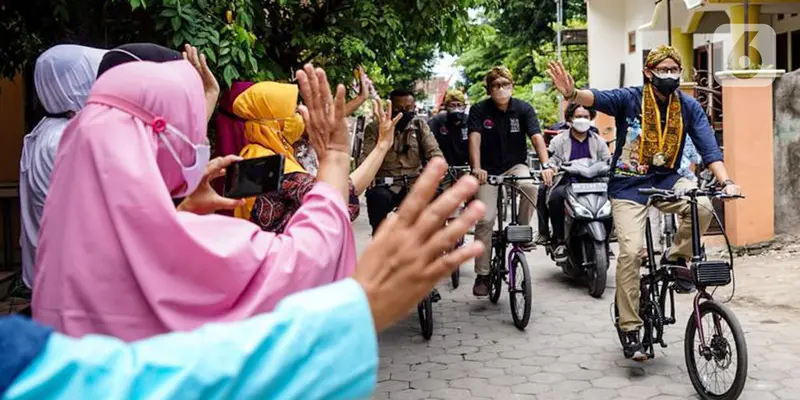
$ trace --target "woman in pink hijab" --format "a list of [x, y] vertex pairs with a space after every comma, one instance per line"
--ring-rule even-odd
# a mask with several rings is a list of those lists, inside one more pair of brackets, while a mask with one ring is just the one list
[[[238, 320], [273, 309], [278, 301], [287, 295], [345, 278], [352, 273], [356, 259], [354, 238], [345, 204], [348, 177], [347, 160], [329, 160], [326, 172], [322, 163], [319, 180], [282, 235], [267, 233], [248, 221], [213, 214], [216, 195], [207, 180], [220, 176], [235, 157], [208, 161], [209, 151], [206, 136], [206, 113], [201, 78], [187, 60], [162, 63], [136, 62], [115, 67], [99, 77], [82, 112], [67, 126], [57, 154], [49, 195], [45, 206], [36, 263], [33, 302], [33, 317], [73, 337], [93, 333], [112, 335], [129, 342], [169, 331], [194, 329], [207, 322]], [[192, 193], [176, 211], [170, 199]]]

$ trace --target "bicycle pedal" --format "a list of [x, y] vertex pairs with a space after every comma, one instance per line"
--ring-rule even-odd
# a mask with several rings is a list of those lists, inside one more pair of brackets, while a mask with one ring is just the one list
[[434, 303], [438, 303], [441, 299], [441, 295], [437, 292], [439, 291], [434, 291], [436, 292], [431, 293], [430, 297], [432, 302]]

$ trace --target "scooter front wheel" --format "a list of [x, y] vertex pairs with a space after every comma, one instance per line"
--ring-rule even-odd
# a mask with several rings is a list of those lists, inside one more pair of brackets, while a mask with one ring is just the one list
[[587, 279], [588, 291], [591, 296], [597, 298], [602, 297], [606, 287], [607, 275], [607, 271], [609, 264], [609, 258], [608, 243], [604, 241], [595, 241], [590, 245], [591, 249], [591, 252], [587, 251], [588, 254], [592, 254], [594, 259], [594, 264], [587, 272]]

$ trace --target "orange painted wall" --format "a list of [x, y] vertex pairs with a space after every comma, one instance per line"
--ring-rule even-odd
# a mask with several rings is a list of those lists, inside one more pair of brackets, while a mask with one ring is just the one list
[[725, 144], [724, 161], [730, 176], [741, 187], [746, 198], [727, 203], [725, 207], [725, 217], [726, 229], [734, 246], [741, 246], [760, 243], [772, 240], [775, 236], [773, 141], [773, 93], [772, 84], [745, 86], [735, 84], [733, 80], [723, 81], [722, 95], [725, 119], [723, 138]]

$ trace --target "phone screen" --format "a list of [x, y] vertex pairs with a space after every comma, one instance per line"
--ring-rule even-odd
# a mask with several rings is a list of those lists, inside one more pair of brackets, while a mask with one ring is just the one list
[[283, 176], [284, 164], [285, 159], [283, 155], [275, 155], [244, 160], [231, 165], [227, 168], [225, 190], [225, 197], [232, 198], [242, 198], [251, 197], [280, 190]]

